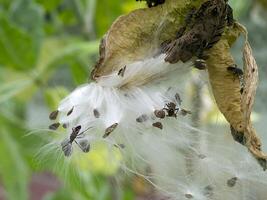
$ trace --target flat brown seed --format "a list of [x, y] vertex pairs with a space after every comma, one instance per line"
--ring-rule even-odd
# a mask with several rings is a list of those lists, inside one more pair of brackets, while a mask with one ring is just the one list
[[178, 105], [181, 105], [182, 101], [180, 96], [177, 92], [175, 95], [175, 100], [177, 101]]
[[165, 118], [165, 114], [164, 110], [160, 109], [162, 110], [155, 110], [154, 113], [156, 117], [161, 119]]
[[123, 149], [125, 148], [125, 145], [123, 144], [114, 144], [114, 146], [118, 148]]
[[163, 126], [161, 122], [156, 122], [151, 125], [157, 128], [162, 129], [163, 129]]
[[74, 108], [73, 106], [72, 109], [68, 111], [67, 116], [68, 116], [73, 112]]
[[148, 116], [146, 114], [142, 114], [142, 115], [137, 118], [136, 117], [136, 122], [142, 123], [143, 122], [147, 121], [148, 120]]
[[60, 111], [56, 110], [52, 112], [51, 112], [49, 116], [50, 121], [51, 120], [55, 120], [57, 117], [59, 112]]
[[60, 125], [60, 123], [54, 123], [55, 124], [51, 124], [49, 127], [50, 130], [57, 130]]
[[105, 134], [104, 133], [103, 138], [105, 138], [109, 136], [116, 128], [118, 125], [118, 123], [115, 123], [113, 124], [107, 128], [106, 127]]
[[207, 156], [203, 154], [199, 154], [198, 157], [201, 159], [205, 159], [206, 157]]
[[93, 113], [95, 117], [95, 118], [99, 118], [100, 116], [100, 114], [98, 110], [96, 108], [95, 110], [94, 108]]
[[213, 196], [213, 192], [214, 188], [210, 185], [207, 185], [204, 189], [203, 194], [205, 195], [203, 196], [209, 197]]
[[237, 181], [237, 177], [234, 177], [228, 180], [227, 181], [227, 186], [230, 187], [234, 187]]
[[192, 112], [188, 110], [182, 109], [181, 110], [181, 114], [182, 116], [186, 116], [188, 114], [192, 114]]

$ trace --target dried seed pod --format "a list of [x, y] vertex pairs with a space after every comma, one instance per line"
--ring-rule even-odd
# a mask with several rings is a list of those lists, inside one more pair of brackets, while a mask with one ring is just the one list
[[[171, 1], [167, 1], [163, 4], [152, 9], [147, 8], [135, 10], [127, 15], [121, 16], [114, 22], [109, 30], [102, 40], [99, 50], [100, 57], [91, 74], [91, 78], [94, 80], [98, 80], [98, 78], [110, 74], [115, 71], [119, 71], [122, 66], [127, 65], [127, 70], [129, 66], [127, 64], [136, 61], [142, 60], [150, 56], [154, 56], [155, 52], [151, 52], [151, 49], [159, 49], [161, 44], [165, 41], [175, 38], [178, 28], [182, 27], [180, 17], [186, 13], [190, 5], [191, 0], [184, 0], [183, 2]], [[150, 82], [152, 77], [146, 77], [140, 76], [135, 78], [134, 83], [144, 84], [145, 83]], [[201, 0], [200, 2], [196, 2], [193, 4], [197, 7], [205, 0]], [[160, 16], [166, 20], [159, 20], [158, 16]], [[157, 33], [158, 38], [155, 41], [155, 33]]]
[[230, 187], [234, 187], [235, 186], [238, 179], [237, 177], [233, 177], [233, 178], [227, 180], [227, 186]]
[[73, 106], [68, 112], [67, 115], [68, 116], [73, 112], [74, 108]]
[[158, 128], [162, 130], [163, 128], [163, 126], [161, 122], [156, 122], [152, 124], [152, 126]]
[[227, 68], [231, 65], [235, 63], [230, 53], [230, 46], [226, 40], [221, 40], [216, 44], [210, 52], [210, 57], [207, 61], [209, 77], [213, 93], [218, 107], [225, 117], [226, 119], [232, 126], [237, 132], [243, 133], [245, 126], [243, 118], [243, 114], [241, 110], [241, 103], [240, 86], [239, 82], [233, 80], [233, 76], [228, 72]]
[[93, 113], [95, 117], [95, 118], [99, 118], [100, 116], [100, 114], [98, 110], [97, 109], [93, 109]]
[[57, 130], [60, 125], [60, 123], [54, 123], [55, 124], [51, 124], [49, 127], [50, 130]]
[[56, 120], [57, 117], [59, 112], [60, 111], [56, 110], [52, 112], [51, 112], [49, 116], [49, 119], [52, 120]]
[[[265, 170], [267, 166], [267, 157], [261, 150], [261, 142], [252, 126], [250, 118], [251, 113], [256, 91], [258, 79], [258, 74], [256, 62], [252, 54], [252, 51], [247, 40], [247, 33], [244, 27], [239, 24], [235, 24], [233, 31], [229, 32], [227, 36], [230, 39], [223, 39], [216, 44], [210, 52], [210, 57], [207, 61], [208, 67], [208, 71], [211, 85], [214, 96], [219, 109], [223, 114], [231, 126], [231, 132], [235, 140], [245, 145], [263, 168]], [[240, 92], [241, 88], [239, 79], [233, 79], [233, 74], [226, 69], [235, 63], [230, 53], [230, 46], [236, 38], [235, 36], [241, 32], [245, 33], [246, 40], [243, 52], [244, 66], [244, 79], [245, 87], [244, 85], [242, 96]]]
[[147, 121], [149, 118], [146, 114], [142, 114], [142, 115], [137, 118], [136, 117], [136, 122], [141, 123]]
[[[189, 11], [189, 18], [185, 20], [189, 29], [183, 31], [183, 33], [180, 33], [182, 29], [179, 30], [179, 37], [173, 41], [165, 48], [167, 56], [166, 55], [165, 61], [172, 63], [175, 63], [179, 61], [186, 62], [190, 60], [193, 56], [202, 57], [205, 50], [209, 49], [220, 40], [221, 36], [224, 31], [224, 27], [226, 26], [227, 18], [231, 17], [231, 10], [226, 8], [230, 7], [225, 0], [208, 0], [202, 4], [198, 10], [193, 10], [191, 15]], [[199, 62], [199, 65], [195, 65], [201, 69], [205, 68], [204, 62]]]
[[166, 114], [165, 115], [165, 111], [162, 109], [160, 110], [155, 110], [154, 113], [157, 118], [164, 119]]
[[115, 123], [113, 124], [107, 128], [106, 127], [105, 134], [104, 133], [103, 138], [105, 138], [109, 136], [116, 128], [118, 125], [118, 123]]

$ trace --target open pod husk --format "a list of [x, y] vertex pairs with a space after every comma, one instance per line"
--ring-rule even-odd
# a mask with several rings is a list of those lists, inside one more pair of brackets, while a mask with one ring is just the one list
[[102, 39], [99, 49], [100, 57], [91, 74], [91, 78], [96, 81], [99, 77], [108, 75], [113, 71], [118, 70], [128, 64], [137, 61], [141, 61], [146, 58], [153, 57], [158, 51], [163, 42], [174, 38], [179, 27], [183, 25], [185, 16], [192, 7], [199, 7], [204, 0], [195, 1], [189, 0], [166, 0], [164, 4], [154, 7], [135, 10], [128, 14], [119, 17], [112, 25], [107, 33]]
[[[164, 4], [156, 7], [136, 10], [126, 15], [119, 17], [113, 24], [108, 32], [103, 38], [99, 48], [100, 58], [91, 74], [91, 78], [97, 82], [100, 77], [108, 76], [115, 71], [118, 71], [128, 64], [155, 56], [159, 52], [160, 46], [164, 41], [172, 40], [175, 36], [178, 29], [183, 25], [186, 14], [193, 7], [199, 7], [205, 0], [196, 1], [190, 0], [180, 1], [182, 0], [166, 0]], [[256, 133], [252, 125], [250, 118], [252, 108], [255, 96], [258, 78], [257, 66], [249, 44], [246, 38], [243, 54], [244, 60], [245, 78], [245, 86], [243, 96], [240, 92], [240, 80], [234, 77], [226, 68], [235, 63], [230, 51], [231, 46], [241, 33], [247, 34], [244, 28], [240, 25], [236, 23], [233, 27], [229, 27], [222, 38], [213, 48], [209, 50], [209, 59], [207, 60], [208, 72], [213, 94], [219, 109], [225, 117], [233, 129], [232, 132], [234, 139], [246, 146], [251, 153], [259, 162], [264, 169], [266, 169], [266, 156], [261, 150], [261, 142]], [[139, 80], [135, 77], [134, 83], [142, 81], [142, 85], [151, 82], [151, 77], [148, 77], [145, 82], [143, 77]]]
[[[238, 23], [235, 23], [233, 29], [228, 31], [224, 37], [211, 49], [209, 53], [210, 57], [207, 61], [208, 67], [208, 71], [213, 94], [219, 109], [231, 126], [233, 138], [237, 141], [246, 146], [262, 167], [266, 171], [266, 160], [267, 156], [261, 151], [261, 142], [255, 130], [252, 125], [251, 118], [251, 114], [256, 92], [258, 80], [258, 68], [255, 60], [253, 56], [251, 48], [247, 39], [247, 32], [245, 28]], [[245, 37], [245, 42], [243, 50], [244, 74], [244, 86], [242, 95], [240, 92], [241, 88], [240, 83], [240, 79], [227, 70], [227, 68], [235, 63], [230, 51], [230, 47], [237, 36], [242, 33]]]

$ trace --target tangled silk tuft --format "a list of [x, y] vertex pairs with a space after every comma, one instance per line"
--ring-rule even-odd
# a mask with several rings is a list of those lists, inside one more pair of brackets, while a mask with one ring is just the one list
[[[142, 176], [152, 183], [167, 196], [174, 199], [205, 199], [209, 198], [220, 199], [249, 199], [253, 188], [261, 187], [267, 183], [267, 178], [254, 160], [241, 145], [217, 135], [198, 130], [188, 125], [187, 120], [195, 110], [188, 110], [184, 104], [185, 95], [184, 88], [196, 59], [201, 57], [201, 70], [206, 66], [215, 99], [220, 110], [230, 124], [234, 139], [247, 147], [265, 170], [267, 157], [261, 152], [261, 144], [251, 124], [250, 116], [256, 90], [257, 76], [257, 67], [247, 40], [244, 50], [245, 70], [243, 94], [239, 93], [241, 89], [240, 79], [234, 77], [232, 72], [234, 61], [230, 53], [230, 47], [244, 29], [238, 23], [226, 25], [227, 5], [224, 0], [215, 0], [220, 3], [222, 13], [216, 18], [216, 36], [210, 29], [206, 36], [197, 36], [202, 40], [201, 44], [195, 42], [193, 27], [199, 27], [203, 33], [214, 22], [211, 20], [203, 26], [207, 9], [214, 15], [214, 4], [210, 1], [191, 1], [167, 0], [162, 4], [155, 7], [133, 11], [129, 14], [118, 18], [104, 37], [100, 45], [100, 58], [92, 72], [91, 76], [94, 81], [79, 87], [61, 102], [57, 110], [50, 114], [50, 119], [56, 121], [50, 128], [55, 129], [62, 125], [68, 134], [58, 144], [65, 156], [69, 157], [76, 152], [90, 153], [91, 143], [104, 140], [110, 148], [119, 148], [122, 154], [132, 158], [132, 163], [122, 164], [122, 168], [131, 172], [140, 173], [146, 171]], [[193, 15], [193, 21], [189, 27], [185, 27], [184, 19], [193, 7], [197, 8]], [[244, 190], [248, 183], [253, 183], [249, 190]], [[144, 165], [149, 166], [151, 174], [144, 169]], [[197, 45], [202, 45], [199, 51]], [[252, 79], [254, 84], [248, 84]]]

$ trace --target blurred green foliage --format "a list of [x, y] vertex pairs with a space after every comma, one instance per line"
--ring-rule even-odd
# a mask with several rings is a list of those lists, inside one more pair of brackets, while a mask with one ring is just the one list
[[[59, 101], [78, 85], [87, 82], [90, 70], [97, 58], [99, 40], [114, 20], [120, 15], [136, 8], [145, 7], [145, 2], [137, 3], [133, 0], [27, 0], [0, 0], [0, 162], [0, 182], [6, 191], [5, 195], [7, 199], [16, 200], [25, 200], [30, 198], [29, 185], [32, 175], [39, 172], [50, 171], [62, 182], [60, 189], [46, 196], [45, 200], [74, 199], [104, 200], [111, 199], [112, 186], [109, 181], [110, 177], [117, 170], [108, 168], [103, 160], [97, 162], [94, 166], [90, 166], [86, 163], [77, 164], [77, 162], [69, 163], [64, 170], [54, 165], [64, 166], [64, 160], [57, 158], [57, 154], [52, 154], [39, 164], [35, 156], [41, 146], [49, 141], [48, 133], [39, 129], [48, 124], [47, 114], [58, 106]], [[247, 12], [251, 4], [250, 0], [240, 1], [231, 1], [238, 17]], [[106, 156], [105, 148], [96, 148], [97, 153], [88, 159], [92, 162], [101, 159], [98, 155]], [[134, 198], [133, 191], [129, 189], [123, 189], [123, 200], [129, 200]], [[29, 132], [37, 129], [38, 134], [26, 136]]]
[[[83, 163], [74, 162], [67, 165], [56, 154], [43, 158], [35, 157], [42, 146], [49, 142], [49, 135], [40, 129], [48, 124], [47, 116], [49, 111], [56, 108], [60, 100], [78, 85], [87, 82], [90, 70], [97, 58], [99, 40], [116, 17], [128, 11], [144, 5], [144, 3], [137, 4], [133, 1], [117, 0], [112, 1], [108, 0], [55, 0], [51, 1], [43, 0], [0, 0], [0, 161], [0, 182], [5, 191], [5, 198], [13, 200], [25, 200], [30, 198], [29, 185], [33, 174], [46, 171], [52, 172], [61, 182], [61, 189], [44, 197], [48, 200], [63, 199], [88, 199], [99, 200], [110, 199], [111, 186], [108, 180], [116, 171], [116, 164], [111, 168], [105, 165], [103, 158], [106, 153], [104, 148], [97, 148], [97, 152]], [[38, 134], [27, 135], [30, 131], [36, 131]], [[88, 162], [95, 162], [94, 166], [88, 166]], [[63, 172], [60, 166], [65, 166]], [[37, 113], [41, 110], [44, 114]]]

